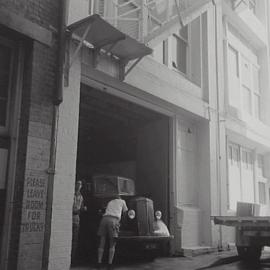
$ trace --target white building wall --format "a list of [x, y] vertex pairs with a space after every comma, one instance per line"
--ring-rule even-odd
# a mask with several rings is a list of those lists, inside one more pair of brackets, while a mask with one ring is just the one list
[[[236, 215], [236, 201], [252, 202], [260, 204], [261, 208], [260, 215], [269, 215], [269, 178], [258, 174], [258, 154], [263, 155], [265, 162], [264, 166], [267, 167], [267, 159], [270, 150], [269, 146], [270, 140], [269, 117], [269, 97], [270, 93], [269, 88], [269, 35], [267, 31], [268, 14], [269, 6], [266, 1], [257, 1], [258, 7], [255, 15], [244, 6], [240, 9], [234, 10], [224, 2], [221, 7], [223, 16], [218, 19], [223, 23], [223, 27], [219, 29], [220, 34], [224, 39], [224, 56], [220, 53], [217, 54], [221, 62], [224, 58], [224, 70], [220, 74], [224, 79], [224, 97], [225, 111], [223, 122], [225, 131], [223, 135], [227, 144], [222, 149], [225, 158], [221, 162], [221, 166], [227, 169], [221, 178], [224, 195], [222, 198], [222, 211], [223, 215]], [[252, 70], [256, 66], [259, 71], [259, 83], [261, 103], [260, 118], [256, 115], [254, 94], [256, 94], [255, 80], [251, 71], [245, 78], [244, 69], [245, 66]], [[234, 230], [223, 227], [219, 238], [224, 246], [234, 241]], [[243, 87], [243, 83], [250, 88], [250, 111], [247, 110], [247, 101]], [[265, 185], [265, 202], [262, 204], [262, 191], [258, 189]], [[234, 65], [237, 61], [239, 75], [236, 76], [236, 70]], [[251, 154], [246, 156], [247, 151]], [[260, 28], [259, 31], [254, 30]]]
[[[204, 76], [204, 82], [200, 81], [201, 87], [191, 82], [183, 75], [176, 71], [169, 65], [162, 64], [161, 49], [159, 45], [154, 55], [157, 61], [151, 57], [146, 57], [134, 70], [126, 79], [126, 82], [166, 101], [186, 111], [183, 115], [178, 117], [176, 132], [177, 143], [176, 150], [176, 188], [175, 217], [176, 221], [175, 238], [175, 242], [181, 241], [181, 245], [176, 243], [176, 253], [186, 249], [195, 249], [212, 245], [211, 224], [210, 217], [211, 213], [210, 196], [211, 195], [210, 188], [214, 185], [214, 194], [217, 195], [216, 154], [216, 118], [211, 119], [211, 115], [215, 109], [216, 101], [215, 61], [215, 57], [214, 50], [215, 46], [212, 35], [213, 25], [213, 9], [209, 9], [204, 19], [204, 32], [205, 36], [204, 45], [208, 50], [203, 59], [204, 71], [200, 76]], [[192, 114], [203, 117], [196, 122], [182, 116], [189, 114], [192, 120]], [[213, 131], [210, 135], [208, 122], [201, 119], [210, 119]], [[208, 106], [208, 99], [211, 99], [212, 105]], [[168, 43], [169, 47], [172, 41], [169, 36]], [[170, 51], [168, 57], [168, 62], [170, 62]], [[212, 137], [213, 143], [209, 143]], [[190, 67], [195, 64], [193, 57], [193, 63]], [[213, 205], [216, 206], [216, 199]], [[211, 33], [208, 37], [207, 33]], [[212, 156], [209, 156], [210, 151]], [[201, 110], [203, 107], [203, 114]]]
[[[203, 61], [200, 65], [204, 70], [202, 77], [198, 76], [198, 69], [194, 77], [197, 85], [175, 70], [155, 61], [151, 56], [144, 58], [125, 79], [125, 83], [114, 83], [114, 91], [118, 89], [141, 100], [155, 100], [155, 104], [163, 104], [174, 115], [181, 118], [176, 136], [179, 141], [176, 148], [177, 156], [176, 166], [178, 172], [176, 176], [177, 198], [175, 203], [176, 211], [176, 224], [177, 230], [181, 236], [175, 236], [182, 241], [182, 246], [208, 245], [212, 244], [215, 246], [233, 241], [232, 230], [217, 226], [210, 226], [210, 215], [232, 215], [236, 212], [229, 208], [230, 193], [237, 190], [236, 185], [240, 185], [239, 192], [244, 200], [258, 202], [258, 178], [256, 174], [256, 164], [252, 170], [245, 170], [239, 157], [242, 176], [248, 179], [248, 190], [254, 188], [251, 195], [241, 187], [240, 181], [232, 181], [240, 177], [236, 167], [229, 167], [227, 151], [229, 141], [250, 149], [256, 163], [256, 153], [264, 154], [266, 164], [269, 164], [270, 140], [270, 120], [269, 45], [269, 20], [268, 16], [269, 4], [264, 0], [259, 0], [256, 16], [242, 6], [233, 11], [231, 1], [214, 0], [216, 11], [212, 5], [207, 11], [207, 21], [203, 23], [207, 26], [208, 34], [207, 39], [202, 39], [204, 46]], [[245, 110], [244, 95], [241, 83], [241, 66], [244, 60], [244, 56], [251, 61], [252, 65], [260, 67], [261, 108], [261, 117], [260, 121], [254, 117], [255, 107], [255, 102], [252, 95], [250, 106], [251, 110], [250, 116]], [[233, 70], [229, 68], [233, 65], [234, 57], [238, 58], [239, 63], [239, 77], [232, 78]], [[86, 16], [89, 10], [85, 5], [87, 1], [81, 0], [83, 11], [79, 12], [78, 18]], [[196, 61], [192, 57], [189, 63], [189, 78], [193, 77], [190, 67], [196, 65]], [[95, 72], [89, 77], [102, 85], [102, 74], [98, 79]], [[196, 136], [188, 140], [190, 133], [184, 132], [189, 128], [195, 130]], [[232, 51], [228, 52], [229, 44], [236, 49], [235, 57]], [[207, 153], [208, 157], [202, 164], [199, 159]], [[190, 38], [194, 43], [199, 41], [198, 36]], [[262, 213], [269, 213], [264, 204]], [[118, 72], [106, 72], [116, 77]], [[173, 41], [169, 37], [168, 46]], [[205, 199], [205, 195], [210, 196], [210, 200]], [[162, 63], [162, 58], [155, 55]], [[191, 170], [197, 166], [198, 171]], [[243, 42], [242, 34], [247, 43]], [[201, 141], [206, 142], [202, 147]], [[111, 80], [106, 82], [110, 86]], [[268, 187], [268, 180], [264, 180]], [[162, 32], [163, 38], [167, 36]]]
[[[220, 194], [224, 187], [220, 179], [226, 174], [225, 167], [220, 165], [219, 160], [223, 161], [226, 153], [225, 148], [226, 140], [223, 119], [217, 112], [217, 96], [221, 100], [220, 104], [224, 101], [223, 77], [216, 78], [215, 40], [214, 36], [215, 30], [214, 9], [210, 5], [204, 18], [204, 25], [208, 31], [200, 29], [197, 36], [192, 37], [192, 42], [199, 42], [199, 34], [205, 34], [203, 41], [205, 52], [197, 51], [198, 56], [202, 53], [204, 60], [197, 67], [195, 58], [190, 59], [189, 75], [195, 79], [197, 85], [191, 82], [186, 76], [157, 62], [150, 56], [144, 58], [127, 76], [124, 83], [114, 79], [118, 76], [115, 67], [106, 65], [102, 67], [102, 61], [108, 61], [99, 59], [98, 71], [91, 67], [87, 67], [87, 81], [92, 83], [107, 91], [109, 87], [113, 93], [120, 92], [142, 102], [149, 101], [154, 103], [162, 108], [163, 106], [179, 119], [177, 132], [176, 163], [177, 171], [176, 175], [177, 197], [174, 207], [176, 208], [176, 232], [181, 235], [175, 235], [175, 239], [180, 239], [181, 244], [176, 245], [179, 251], [184, 247], [208, 246], [218, 242], [220, 233], [216, 226], [211, 226], [210, 216], [214, 214], [221, 214], [221, 210], [225, 202], [223, 198], [227, 194]], [[78, 104], [78, 86], [80, 78], [79, 69], [79, 64], [75, 63], [77, 67], [72, 67], [70, 79], [74, 77], [70, 86], [66, 89], [67, 95], [73, 86], [75, 104]], [[74, 172], [75, 168], [71, 167], [67, 168], [69, 173], [64, 172], [64, 167], [59, 168], [59, 176], [67, 177], [70, 188], [67, 198], [72, 195], [73, 191]], [[84, 6], [87, 1], [81, 0], [82, 11], [73, 10], [73, 14], [69, 19], [69, 23], [86, 16], [89, 9]], [[54, 231], [52, 239], [52, 251], [56, 249], [57, 231]], [[63, 228], [69, 236], [66, 243], [71, 241], [70, 229], [71, 223]], [[75, 139], [69, 146], [69, 151], [73, 153], [76, 148]], [[222, 11], [219, 7], [219, 25], [222, 29]], [[63, 183], [59, 179], [56, 183], [56, 189], [60, 190]], [[71, 119], [74, 125], [77, 126], [76, 112]], [[65, 99], [67, 105], [73, 98], [69, 94]], [[57, 155], [61, 160], [61, 150], [64, 146], [60, 145]], [[58, 227], [56, 219], [52, 224], [52, 231]], [[222, 38], [218, 42], [219, 50], [223, 48]], [[196, 72], [192, 75], [191, 66], [196, 67]], [[54, 262], [54, 256], [51, 252], [51, 266]], [[222, 72], [222, 62], [218, 62], [219, 68]], [[203, 75], [197, 71], [204, 67]], [[83, 69], [87, 66], [84, 58]], [[224, 108], [220, 105], [220, 110], [222, 113]], [[61, 114], [64, 122], [64, 110]], [[72, 131], [72, 138], [77, 134]], [[71, 207], [70, 202], [64, 207]], [[56, 209], [52, 215], [56, 216]], [[64, 263], [69, 263], [67, 258]], [[58, 200], [55, 192], [55, 200]], [[71, 2], [71, 7], [75, 1]], [[62, 131], [60, 129], [59, 137]], [[57, 210], [57, 202], [55, 205]]]
[[87, 0], [68, 0], [69, 5], [67, 17], [67, 24], [69, 25], [88, 16], [91, 8], [90, 5], [91, 1]]
[[[77, 58], [69, 70], [69, 84], [63, 90], [63, 102], [59, 108], [57, 135], [56, 139], [57, 145], [55, 156], [56, 162], [55, 172], [53, 187], [52, 210], [50, 243], [48, 269], [51, 270], [69, 269], [70, 265], [71, 255], [72, 227], [72, 213], [73, 199], [75, 187], [76, 167], [77, 144], [78, 134], [79, 104], [81, 71], [80, 64], [80, 59]], [[74, 51], [73, 46], [70, 52]]]
[[177, 122], [177, 153], [176, 157], [177, 183], [177, 200], [176, 205], [178, 218], [178, 222], [181, 227], [182, 248], [185, 248], [200, 245], [200, 223], [201, 211], [198, 205], [198, 189], [199, 185], [198, 180], [198, 172], [197, 149], [196, 145], [197, 137], [195, 125], [189, 122], [179, 119]]

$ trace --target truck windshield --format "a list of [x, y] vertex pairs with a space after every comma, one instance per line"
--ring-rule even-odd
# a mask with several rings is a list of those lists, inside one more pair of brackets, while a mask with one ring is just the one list
[[119, 188], [120, 194], [125, 195], [135, 195], [135, 188], [134, 181], [130, 179], [121, 179], [120, 177], [119, 182]]

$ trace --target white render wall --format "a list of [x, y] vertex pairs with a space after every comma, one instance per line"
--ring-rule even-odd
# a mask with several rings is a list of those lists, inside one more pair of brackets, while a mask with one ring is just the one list
[[[194, 84], [177, 72], [170, 70], [165, 66], [158, 63], [150, 56], [144, 58], [127, 76], [124, 83], [114, 80], [114, 92], [119, 88], [123, 92], [134, 96], [138, 99], [148, 96], [160, 101], [160, 104], [166, 104], [166, 110], [170, 106], [171, 114], [179, 118], [186, 123], [182, 129], [186, 134], [196, 134], [192, 140], [180, 142], [180, 147], [187, 148], [187, 154], [184, 158], [180, 150], [175, 149], [178, 154], [177, 165], [179, 169], [175, 179], [177, 188], [177, 199], [174, 206], [176, 210], [175, 240], [182, 242], [176, 244], [178, 252], [182, 247], [209, 246], [219, 240], [216, 226], [211, 226], [210, 214], [219, 214], [218, 198], [220, 185], [218, 181], [217, 157], [217, 118], [216, 103], [217, 91], [215, 62], [214, 17], [214, 9], [210, 6], [207, 12], [207, 19], [206, 23], [209, 35], [204, 41], [207, 45], [207, 53], [202, 53], [206, 59], [203, 64], [206, 71], [203, 76], [205, 84], [203, 89]], [[66, 98], [65, 104], [74, 103], [77, 110], [78, 106], [80, 71], [79, 63], [75, 63], [77, 67], [73, 66], [71, 71], [70, 86], [64, 91], [69, 91], [73, 88], [74, 93]], [[59, 175], [55, 179], [59, 191], [63, 183], [59, 178], [65, 177], [70, 185], [67, 197], [73, 195], [75, 167], [69, 167], [66, 175], [64, 168], [59, 167]], [[109, 83], [114, 79], [107, 80], [106, 76], [98, 78], [90, 72], [89, 79], [98, 83], [102, 89], [110, 88]], [[71, 223], [63, 227], [69, 238], [65, 241], [67, 245], [71, 240]], [[52, 233], [51, 246], [57, 248], [57, 233]], [[57, 228], [57, 213], [54, 209], [52, 225]], [[71, 154], [76, 148], [76, 142], [72, 139], [69, 149]], [[75, 130], [78, 125], [75, 112], [71, 119]], [[51, 270], [54, 264], [58, 265], [54, 258], [53, 251], [50, 255]], [[58, 157], [60, 161], [64, 146], [58, 146]], [[75, 138], [75, 131], [67, 130], [67, 135]], [[108, 74], [108, 71], [104, 71], [101, 64], [98, 69]], [[116, 76], [118, 72], [110, 72], [110, 76]], [[70, 200], [66, 205], [67, 209], [71, 207]], [[69, 259], [65, 259], [63, 264], [68, 265]], [[221, 87], [220, 99], [224, 99]], [[61, 114], [64, 118], [66, 108]], [[59, 133], [59, 141], [62, 132], [60, 128]], [[218, 83], [222, 86], [222, 77]], [[186, 132], [190, 127], [191, 133]], [[54, 199], [58, 201], [56, 193]], [[86, 15], [79, 12], [82, 17]], [[65, 254], [71, 251], [67, 249]], [[64, 201], [58, 203], [62, 205]], [[140, 95], [136, 96], [139, 91]], [[133, 91], [135, 87], [137, 91]]]
[[[206, 40], [208, 51], [204, 56], [208, 59], [204, 63], [204, 68], [208, 69], [204, 74], [207, 83], [203, 89], [194, 84], [177, 72], [171, 70], [166, 66], [157, 62], [151, 57], [147, 57], [139, 63], [127, 77], [125, 81], [130, 84], [139, 88], [148, 93], [161, 99], [169, 102], [186, 111], [190, 118], [185, 118], [181, 113], [177, 116], [176, 139], [176, 177], [175, 224], [175, 243], [176, 253], [179, 253], [183, 249], [211, 246], [213, 238], [217, 243], [218, 234], [215, 231], [216, 227], [212, 228], [210, 218], [212, 211], [218, 215], [218, 210], [211, 209], [217, 205], [218, 198], [215, 197], [218, 193], [216, 162], [217, 157], [216, 152], [217, 133], [216, 114], [216, 99], [217, 93], [216, 88], [215, 55], [214, 51], [215, 45], [213, 37], [214, 25], [213, 9], [209, 8], [207, 12], [207, 19], [206, 23], [209, 34]], [[210, 107], [204, 98], [208, 96], [211, 103]], [[210, 118], [211, 125], [207, 124]], [[215, 198], [214, 199], [211, 205], [211, 198]], [[189, 119], [197, 118], [196, 121]], [[203, 163], [200, 158], [204, 158]]]
[[68, 8], [67, 25], [69, 25], [88, 16], [89, 14], [90, 9], [89, 2], [91, 1], [87, 0], [67, 0], [68, 5], [69, 4]]
[[[224, 62], [224, 70], [219, 69], [220, 73], [219, 76], [223, 78], [222, 86], [224, 87], [223, 92], [226, 95], [220, 99], [220, 103], [225, 105], [220, 124], [220, 138], [223, 143], [221, 145], [221, 160], [220, 165], [221, 171], [221, 185], [220, 189], [223, 190], [221, 200], [221, 211], [222, 215], [236, 215], [234, 210], [229, 209], [228, 199], [230, 195], [228, 192], [228, 167], [227, 160], [228, 158], [226, 145], [230, 142], [234, 143], [242, 147], [251, 150], [254, 162], [254, 170], [247, 173], [253, 173], [254, 189], [247, 190], [247, 185], [242, 186], [242, 193], [254, 192], [255, 199], [255, 203], [259, 203], [258, 188], [258, 180], [265, 181], [268, 194], [269, 181], [258, 177], [256, 173], [256, 157], [258, 153], [263, 154], [265, 158], [265, 169], [269, 166], [268, 158], [270, 151], [270, 130], [269, 121], [270, 117], [269, 104], [270, 89], [269, 84], [269, 30], [267, 34], [267, 28], [266, 17], [267, 11], [263, 14], [262, 5], [267, 9], [266, 1], [260, 1], [259, 11], [263, 16], [261, 23], [249, 10], [243, 10], [238, 14], [231, 10], [229, 11], [225, 3], [219, 7], [221, 14], [218, 20], [222, 25], [222, 22], [230, 24], [241, 33], [242, 36], [246, 38], [246, 46], [240, 43], [239, 35], [234, 35], [225, 31], [229, 35], [223, 36], [224, 30], [227, 27], [220, 26], [218, 35], [222, 41], [224, 37], [224, 46], [226, 49], [226, 42], [230, 42], [242, 49], [244, 54], [250, 54], [248, 50], [253, 47], [253, 53], [256, 52], [258, 57], [258, 63], [260, 67], [260, 80], [262, 107], [262, 122], [251, 115], [243, 111], [243, 97], [241, 93], [241, 85], [239, 85], [239, 106], [237, 107], [238, 113], [230, 107], [228, 107], [228, 90], [229, 82], [227, 81], [226, 52], [224, 57], [222, 49], [218, 50], [218, 58], [220, 62]], [[217, 237], [222, 243], [225, 248], [228, 243], [234, 242], [234, 230], [223, 226], [221, 230], [216, 225]], [[269, 214], [269, 205], [261, 205], [261, 215]], [[264, 25], [255, 33], [254, 29], [258, 29], [257, 24]], [[241, 159], [240, 166], [243, 166]], [[230, 183], [234, 182], [232, 178]]]
[[194, 123], [178, 118], [176, 132], [176, 180], [177, 184], [176, 197], [176, 205], [177, 225], [181, 227], [181, 240], [182, 248], [192, 247], [201, 245], [200, 244], [201, 211], [198, 205], [198, 196], [199, 188], [198, 177], [197, 142], [197, 131]]
[[211, 185], [210, 176], [211, 171], [210, 154], [210, 150], [209, 123], [206, 121], [198, 121], [194, 122], [178, 117], [177, 126], [176, 159], [176, 220], [177, 228], [181, 228], [181, 247], [183, 250], [188, 249], [196, 249], [200, 247], [210, 247], [212, 243], [211, 230], [211, 223], [210, 219], [211, 211], [211, 204], [210, 189]]
[[142, 90], [165, 101], [170, 103], [195, 115], [199, 116], [203, 118], [208, 118], [207, 103], [203, 99], [203, 93], [202, 89], [188, 80], [182, 75], [175, 71], [169, 70], [167, 66], [157, 63], [153, 58], [149, 56], [144, 58], [132, 71], [126, 78], [125, 82]]
[[[138, 99], [151, 96], [162, 103], [171, 104], [171, 113], [186, 122], [186, 130], [188, 125], [196, 129], [196, 137], [191, 143], [198, 153], [197, 158], [188, 155], [184, 156], [179, 147], [187, 147], [191, 142], [182, 142], [177, 147], [178, 159], [175, 166], [179, 168], [175, 178], [177, 188], [175, 205], [176, 221], [176, 241], [182, 241], [182, 246], [211, 245], [216, 246], [222, 242], [228, 243], [233, 241], [232, 230], [211, 224], [210, 215], [221, 215], [234, 214], [227, 211], [227, 200], [228, 196], [227, 185], [227, 142], [231, 140], [237, 143], [241, 142], [248, 146], [266, 153], [266, 159], [269, 164], [270, 140], [270, 117], [270, 91], [262, 92], [263, 108], [262, 120], [265, 124], [240, 113], [241, 119], [237, 119], [227, 108], [228, 100], [226, 73], [224, 69], [224, 60], [226, 64], [226, 53], [224, 56], [224, 29], [223, 20], [229, 20], [237, 29], [238, 23], [240, 31], [248, 29], [247, 34], [247, 39], [257, 34], [258, 39], [250, 42], [259, 50], [259, 63], [262, 69], [261, 76], [262, 89], [269, 89], [269, 28], [270, 24], [267, 20], [266, 1], [260, 0], [259, 12], [263, 17], [261, 21], [253, 17], [250, 11], [242, 11], [237, 18], [233, 18], [234, 12], [224, 8], [226, 1], [216, 0], [217, 14], [217, 26], [215, 21], [214, 7], [210, 5], [207, 11], [207, 22], [208, 36], [204, 40], [207, 44], [207, 52], [203, 52], [204, 57], [208, 60], [203, 62], [203, 68], [208, 70], [202, 76], [205, 84], [203, 89], [194, 84], [175, 71], [170, 70], [164, 65], [158, 63], [150, 56], [144, 58], [127, 76], [124, 83], [115, 83], [116, 89], [118, 85], [122, 92], [126, 86], [126, 93], [132, 94]], [[73, 17], [79, 19], [88, 15], [87, 4], [85, 0], [80, 0], [82, 10], [73, 10]], [[217, 44], [215, 44], [215, 25], [218, 29], [217, 38]], [[118, 72], [110, 72], [110, 75], [117, 77]], [[257, 31], [258, 26], [263, 24], [266, 26]], [[178, 250], [182, 247], [177, 242], [176, 246]], [[77, 0], [70, 0], [70, 6]], [[99, 70], [104, 71], [101, 63]], [[198, 171], [191, 171], [195, 166]], [[105, 83], [99, 79], [99, 84]], [[200, 160], [207, 155], [207, 159]], [[94, 74], [91, 79], [95, 81]], [[135, 87], [139, 92], [133, 91]], [[216, 63], [216, 52], [218, 58]], [[189, 226], [192, 222], [193, 226]]]
[[66, 270], [70, 268], [72, 233], [72, 211], [74, 191], [75, 186], [77, 147], [78, 131], [79, 107], [80, 85], [81, 72], [80, 63], [80, 59], [77, 59], [70, 68], [69, 85], [63, 89], [63, 103], [60, 104], [59, 109], [59, 117], [57, 134], [56, 165], [56, 172], [54, 177], [52, 210], [51, 227], [49, 262], [48, 269], [51, 270]]

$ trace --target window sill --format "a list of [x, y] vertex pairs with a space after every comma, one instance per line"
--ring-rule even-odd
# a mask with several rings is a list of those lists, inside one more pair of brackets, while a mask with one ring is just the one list
[[185, 73], [178, 69], [174, 67], [169, 68], [171, 67], [168, 67], [168, 68], [177, 73], [183, 76], [187, 79], [189, 80], [189, 76]]
[[170, 89], [178, 96], [179, 92], [183, 93], [187, 97], [195, 97], [195, 98], [203, 101], [203, 92], [202, 88], [198, 86], [188, 79], [188, 77], [184, 75], [180, 72], [171, 68], [164, 64], [158, 62], [150, 56], [146, 56], [140, 63], [138, 66], [141, 70], [146, 71], [149, 75], [158, 80], [163, 87], [167, 87]]

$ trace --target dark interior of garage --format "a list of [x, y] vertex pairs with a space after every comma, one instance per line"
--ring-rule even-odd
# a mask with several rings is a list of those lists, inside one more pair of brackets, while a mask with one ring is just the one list
[[[168, 225], [168, 207], [169, 199], [168, 195], [169, 151], [169, 118], [162, 114], [107, 93], [82, 84], [81, 86], [80, 101], [79, 126], [77, 160], [77, 179], [84, 179], [84, 188], [86, 188], [87, 184], [95, 174], [112, 174], [130, 178], [135, 180], [136, 194], [142, 195], [151, 198], [154, 202], [156, 210], [161, 210], [163, 214], [163, 219]], [[88, 249], [83, 246], [88, 244], [82, 243], [81, 248], [82, 253]], [[81, 235], [82, 242], [86, 241], [84, 235]], [[88, 227], [84, 229], [89, 231], [89, 224]], [[81, 234], [83, 234], [83, 228]]]

